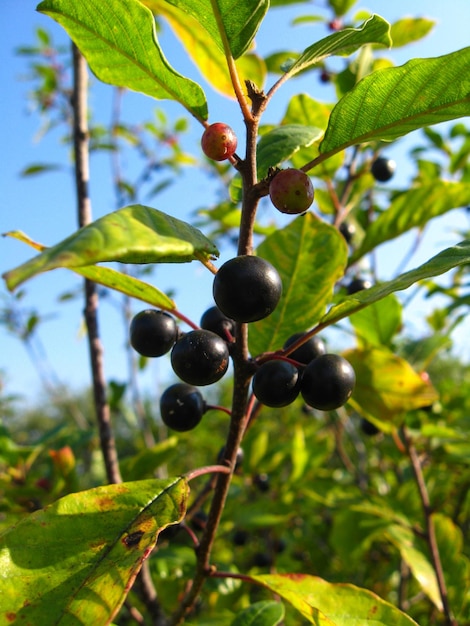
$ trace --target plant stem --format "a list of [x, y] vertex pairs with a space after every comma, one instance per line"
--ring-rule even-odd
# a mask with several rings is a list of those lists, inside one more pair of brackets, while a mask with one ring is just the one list
[[[99, 429], [100, 442], [106, 469], [107, 478], [110, 483], [118, 483], [122, 481], [120, 473], [115, 442], [111, 427], [110, 412], [106, 394], [106, 383], [103, 362], [103, 350], [98, 327], [98, 295], [95, 283], [85, 279], [85, 305], [84, 312], [88, 338], [95, 407]], [[74, 76], [73, 95], [73, 138], [75, 162], [75, 179], [79, 228], [84, 227], [92, 221], [91, 204], [88, 187], [89, 181], [89, 139], [87, 113], [87, 66], [84, 58], [76, 46], [72, 44]]]
[[433, 512], [419, 457], [414, 444], [405, 429], [403, 434], [417, 485], [422, 505], [426, 527], [426, 537], [437, 581], [440, 596], [447, 626], [458, 626], [457, 622], [453, 616], [451, 609], [449, 605], [447, 590], [433, 520]]
[[[110, 410], [107, 400], [103, 358], [103, 349], [98, 327], [98, 295], [96, 284], [85, 279], [85, 319], [87, 330], [92, 376], [95, 407], [99, 430], [100, 443], [109, 484], [122, 482], [114, 436], [112, 430]], [[73, 102], [73, 135], [75, 162], [75, 172], [79, 228], [88, 224], [92, 221], [91, 204], [88, 188], [89, 178], [89, 159], [87, 107], [87, 66], [84, 58], [76, 46], [72, 44], [74, 79], [72, 102]], [[148, 562], [144, 562], [138, 577], [138, 582], [143, 600], [151, 616], [153, 626], [162, 626], [166, 624], [149, 571]]]

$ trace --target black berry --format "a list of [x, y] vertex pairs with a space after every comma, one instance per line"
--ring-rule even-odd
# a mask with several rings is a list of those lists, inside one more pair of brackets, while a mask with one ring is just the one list
[[[290, 358], [303, 364], [307, 364], [316, 357], [326, 353], [326, 347], [323, 341], [316, 335], [314, 335], [298, 348], [288, 355]], [[287, 339], [282, 347], [286, 349], [302, 337], [305, 333], [296, 333]]]
[[340, 224], [339, 229], [339, 231], [343, 236], [347, 243], [349, 244], [351, 243], [356, 232], [356, 227], [350, 222], [344, 221]]
[[314, 196], [314, 189], [310, 178], [304, 171], [296, 169], [289, 168], [280, 171], [274, 176], [269, 185], [269, 193], [271, 201], [276, 208], [283, 213], [292, 214], [297, 214], [304, 213], [310, 207], [313, 202]]
[[200, 322], [201, 328], [214, 332], [226, 341], [229, 341], [232, 336], [232, 339], [235, 331], [235, 322], [223, 314], [217, 306], [213, 306], [206, 311], [202, 316]]
[[338, 354], [324, 354], [311, 361], [306, 367], [302, 375], [301, 390], [302, 397], [308, 405], [316, 409], [326, 411], [336, 409], [344, 405], [351, 395], [355, 385], [355, 371], [349, 362]]
[[265, 473], [258, 473], [260, 474], [256, 474], [253, 478], [253, 484], [257, 487], [260, 492], [265, 492], [269, 491], [270, 487], [270, 484], [269, 475]]
[[365, 279], [360, 278], [356, 278], [351, 281], [347, 287], [347, 292], [349, 296], [360, 291], [370, 288], [373, 284], [371, 282]]
[[222, 161], [232, 156], [235, 152], [237, 145], [237, 138], [231, 127], [223, 123], [215, 123], [206, 128], [201, 139], [201, 144], [203, 152], [210, 158], [217, 161]]
[[161, 356], [169, 351], [176, 341], [178, 334], [178, 328], [174, 319], [171, 315], [163, 311], [152, 309], [146, 309], [135, 315], [132, 320], [130, 326], [130, 342], [133, 348], [140, 354], [147, 357], [156, 357]]
[[179, 339], [173, 347], [171, 354], [171, 364], [174, 371], [183, 381], [192, 385], [204, 386], [214, 383], [221, 379], [227, 370], [229, 362], [229, 354], [227, 344], [221, 337], [210, 331], [202, 329], [188, 332]]
[[213, 296], [218, 307], [228, 317], [239, 322], [253, 322], [265, 318], [275, 310], [282, 293], [282, 282], [277, 270], [267, 261], [259, 257], [248, 255], [240, 255], [228, 261], [221, 266], [214, 279], [213, 286]]
[[300, 391], [301, 378], [298, 369], [294, 365], [289, 362], [275, 359], [262, 364], [253, 376], [252, 385], [253, 392], [256, 398], [263, 404], [270, 407], [282, 407], [291, 404], [297, 397]]
[[160, 412], [162, 420], [168, 427], [175, 431], [182, 432], [191, 430], [199, 424], [206, 409], [206, 404], [202, 395], [196, 387], [183, 383], [176, 383], [165, 390], [160, 399]]
[[386, 182], [392, 178], [395, 172], [396, 168], [396, 163], [394, 160], [388, 159], [384, 157], [377, 157], [372, 163], [371, 168], [371, 172], [373, 176], [377, 181], [382, 182]]
[[362, 418], [361, 421], [360, 426], [363, 433], [368, 436], [374, 436], [380, 433], [380, 429], [375, 426], [375, 424], [374, 424], [365, 418]]

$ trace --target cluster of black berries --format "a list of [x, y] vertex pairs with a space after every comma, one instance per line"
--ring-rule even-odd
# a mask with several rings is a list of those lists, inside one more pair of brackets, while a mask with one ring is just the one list
[[[312, 336], [288, 355], [289, 360], [279, 359], [270, 360], [262, 364], [256, 372], [253, 378], [252, 385], [253, 393], [259, 401], [267, 406], [277, 408], [289, 405], [300, 395], [309, 406], [316, 409], [326, 411], [336, 409], [344, 405], [351, 395], [355, 385], [355, 372], [350, 363], [340, 355], [327, 353], [324, 342], [318, 336]], [[284, 351], [302, 339], [303, 333], [298, 333], [290, 337], [283, 346]]]
[[[223, 264], [215, 276], [213, 284], [213, 295], [216, 306], [210, 308], [202, 316], [199, 329], [184, 333], [180, 332], [174, 318], [167, 312], [149, 309], [140, 312], [133, 319], [130, 326], [130, 342], [134, 349], [144, 356], [155, 357], [171, 352], [171, 366], [182, 382], [170, 386], [161, 396], [160, 409], [162, 420], [168, 427], [181, 432], [193, 429], [201, 420], [208, 407], [198, 387], [218, 382], [228, 370], [231, 344], [234, 340], [235, 322], [249, 323], [263, 319], [274, 311], [282, 295], [282, 283], [278, 272], [267, 260], [251, 255], [240, 255]], [[271, 407], [280, 407], [289, 404], [301, 393], [306, 403], [315, 408], [328, 410], [342, 406], [351, 395], [355, 379], [351, 365], [339, 355], [325, 354], [324, 343], [316, 337], [312, 337], [291, 353], [288, 360], [282, 359], [271, 360], [260, 365], [253, 378], [253, 392], [259, 401]], [[300, 337], [294, 334], [285, 344], [285, 349]]]

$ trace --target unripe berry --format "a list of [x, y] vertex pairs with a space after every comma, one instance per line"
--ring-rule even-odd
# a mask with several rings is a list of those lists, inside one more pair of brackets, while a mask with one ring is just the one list
[[164, 311], [152, 309], [147, 309], [140, 312], [133, 317], [130, 326], [130, 342], [133, 348], [140, 354], [147, 357], [156, 357], [161, 356], [169, 351], [176, 341], [178, 334], [178, 328], [173, 317]]
[[280, 212], [290, 214], [297, 214], [304, 213], [312, 204], [314, 197], [314, 189], [309, 176], [301, 170], [289, 168], [280, 171], [274, 176], [269, 185], [269, 193], [271, 200], [274, 205]]
[[214, 123], [205, 129], [201, 139], [201, 147], [206, 156], [216, 161], [222, 161], [228, 159], [234, 154], [237, 147], [237, 138], [231, 127], [223, 123]]
[[277, 270], [267, 261], [259, 257], [248, 255], [241, 255], [231, 259], [222, 265], [215, 276], [213, 284], [213, 297], [218, 307], [227, 317], [239, 322], [252, 322], [263, 319], [272, 313], [276, 307], [282, 294], [282, 282]]

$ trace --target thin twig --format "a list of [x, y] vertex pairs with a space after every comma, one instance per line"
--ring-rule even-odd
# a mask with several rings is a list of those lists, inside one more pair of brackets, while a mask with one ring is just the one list
[[[112, 483], [118, 483], [122, 481], [120, 473], [115, 442], [111, 426], [110, 411], [106, 395], [106, 382], [103, 363], [103, 350], [98, 327], [98, 295], [95, 283], [85, 279], [85, 308], [84, 312], [88, 338], [95, 407], [99, 429], [100, 440], [108, 481]], [[78, 222], [80, 229], [92, 221], [91, 204], [88, 187], [89, 183], [89, 139], [87, 114], [87, 66], [84, 58], [76, 46], [72, 44], [74, 74], [73, 99], [73, 136], [75, 163], [75, 175], [77, 202]]]
[[458, 626], [457, 622], [453, 615], [449, 602], [442, 564], [433, 521], [433, 512], [419, 457], [415, 447], [408, 433], [404, 429], [403, 434], [417, 485], [422, 505], [426, 527], [426, 538], [428, 545], [433, 566], [436, 576], [439, 592], [447, 626]]

